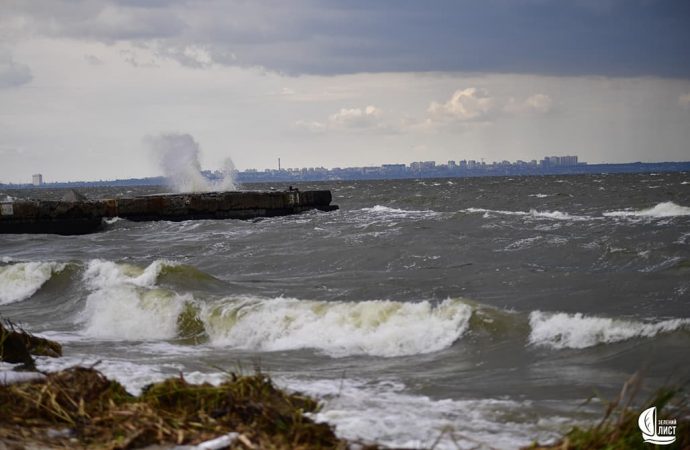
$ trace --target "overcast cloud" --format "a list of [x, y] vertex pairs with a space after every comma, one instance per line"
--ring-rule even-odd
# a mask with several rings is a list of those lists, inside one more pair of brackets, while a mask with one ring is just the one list
[[34, 172], [42, 172], [47, 180], [118, 178], [154, 175], [159, 171], [146, 155], [145, 136], [173, 133], [189, 134], [198, 143], [202, 167], [218, 169], [229, 155], [240, 169], [273, 167], [280, 156], [284, 166], [337, 166], [452, 159], [538, 159], [548, 154], [576, 154], [589, 162], [688, 160], [690, 149], [690, 2], [657, 0], [494, 0], [421, 2], [409, 0], [366, 1], [214, 1], [55, 0], [49, 1], [5, 1], [0, 19], [0, 182], [26, 182]]

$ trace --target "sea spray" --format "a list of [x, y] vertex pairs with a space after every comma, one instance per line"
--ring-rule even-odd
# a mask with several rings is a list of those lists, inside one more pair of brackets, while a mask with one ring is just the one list
[[151, 149], [154, 157], [167, 179], [170, 188], [177, 192], [204, 192], [232, 190], [236, 188], [234, 181], [235, 168], [231, 159], [227, 158], [224, 163], [223, 178], [217, 181], [211, 181], [202, 173], [199, 159], [200, 155], [200, 146], [190, 134], [168, 133], [153, 137], [148, 137], [144, 139]]

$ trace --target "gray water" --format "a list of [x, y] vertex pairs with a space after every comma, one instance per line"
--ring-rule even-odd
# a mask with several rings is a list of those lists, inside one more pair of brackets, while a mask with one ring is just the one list
[[[101, 361], [97, 367], [135, 393], [145, 384], [181, 372], [191, 381], [221, 381], [224, 370], [251, 372], [257, 364], [283, 386], [321, 397], [325, 407], [315, 418], [333, 423], [341, 436], [398, 445], [428, 447], [442, 434], [441, 448], [472, 447], [478, 440], [503, 449], [555, 438], [571, 426], [596, 420], [604, 409], [600, 400], [581, 405], [596, 392], [605, 398], [615, 395], [633, 372], [643, 369], [646, 394], [663, 383], [687, 381], [690, 369], [690, 177], [687, 173], [342, 182], [304, 184], [300, 189], [329, 188], [341, 210], [251, 221], [130, 222], [116, 219], [103, 232], [86, 236], [0, 235], [0, 314], [64, 343], [66, 356], [60, 360], [40, 359], [39, 366], [49, 369]], [[151, 188], [85, 189], [89, 197], [151, 193]], [[60, 197], [60, 190], [0, 192], [0, 195]], [[285, 189], [282, 185], [254, 185], [252, 189]]]

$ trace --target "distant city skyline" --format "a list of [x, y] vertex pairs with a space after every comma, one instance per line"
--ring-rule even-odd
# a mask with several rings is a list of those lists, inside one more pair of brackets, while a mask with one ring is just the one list
[[[587, 163], [579, 161], [578, 155], [564, 155], [560, 156], [554, 155], [551, 156], [545, 156], [541, 159], [534, 159], [527, 161], [519, 160], [511, 161], [505, 160], [486, 162], [483, 158], [479, 161], [470, 159], [450, 160], [446, 162], [441, 162], [433, 160], [425, 161], [413, 161], [408, 163], [398, 162], [392, 162], [383, 164], [376, 166], [358, 166], [336, 167], [327, 168], [323, 166], [295, 167], [284, 167], [279, 157], [277, 171], [287, 171], [311, 169], [320, 169], [333, 170], [372, 167], [382, 168], [403, 167], [407, 167], [413, 170], [417, 170], [431, 167], [442, 166], [469, 168], [473, 168], [477, 166], [498, 165], [523, 165], [544, 166], [548, 165], [555, 166], [568, 166]], [[277, 170], [274, 168], [249, 168], [242, 171], [244, 172], [271, 171]]]
[[[405, 178], [424, 173], [424, 177], [436, 174], [440, 177], [452, 177], [466, 175], [497, 175], [522, 174], [529, 175], [543, 173], [587, 173], [588, 169], [577, 171], [566, 170], [577, 166], [581, 167], [590, 165], [576, 155], [546, 155], [539, 159], [525, 160], [502, 160], [489, 162], [482, 160], [414, 161], [405, 163], [391, 162], [379, 165], [335, 167], [329, 168], [317, 165], [304, 167], [284, 167], [278, 159], [276, 168], [249, 168], [242, 170], [234, 169], [235, 176], [248, 183], [256, 174], [262, 180], [267, 178], [263, 175], [273, 176], [280, 179], [301, 178], [297, 175], [312, 175], [307, 179], [361, 179], [358, 175], [365, 174], [365, 179], [379, 176], [383, 179], [401, 177]], [[149, 180], [166, 178], [160, 175], [111, 179], [104, 179], [44, 180], [44, 174], [31, 174], [31, 179], [25, 182], [6, 182], [0, 179], [0, 185], [29, 185], [38, 186], [60, 184], [101, 182], [107, 183], [111, 181], [117, 183], [131, 179]], [[678, 167], [690, 167], [690, 158], [682, 161], [663, 161], [642, 163], [648, 166], [666, 167], [676, 171]], [[629, 168], [623, 171], [631, 171], [634, 165], [641, 162], [628, 161], [617, 163], [603, 163], [591, 165], [595, 171], [607, 166]], [[200, 168], [202, 173], [211, 178], [224, 178], [226, 169]]]
[[230, 157], [239, 169], [275, 167], [280, 156], [285, 167], [338, 167], [379, 165], [397, 161], [498, 160], [533, 160], [547, 154], [576, 154], [590, 163], [677, 161], [690, 158], [690, 2], [679, 0], [622, 1], [556, 0], [438, 1], [432, 7], [422, 2], [331, 2], [323, 0], [298, 0], [289, 3], [206, 0], [195, 2], [176, 0], [137, 2], [115, 0], [10, 2], [4, 4], [0, 23], [0, 181], [23, 183], [31, 173], [43, 173], [46, 180], [105, 179], [154, 176], [162, 173], [149, 143], [165, 133], [189, 134], [198, 144], [201, 167], [220, 167]]
[[[546, 156], [539, 160], [496, 161], [490, 162], [470, 160], [450, 160], [444, 163], [433, 161], [418, 161], [407, 164], [401, 163], [391, 163], [378, 166], [362, 166], [327, 168], [317, 166], [315, 167], [233, 170], [233, 179], [235, 183], [294, 182], [355, 180], [376, 180], [422, 178], [455, 178], [493, 176], [573, 175], [580, 174], [666, 172], [690, 171], [690, 161], [641, 163], [636, 162], [605, 164], [589, 164], [580, 160], [575, 154], [563, 156]], [[109, 186], [166, 185], [170, 182], [163, 176], [102, 180], [43, 181], [42, 174], [33, 174], [32, 182], [11, 184], [3, 184], [0, 179], [0, 187], [10, 188], [17, 187], [74, 187]], [[199, 171], [199, 176], [217, 184], [226, 181], [227, 170], [213, 170], [207, 169]]]

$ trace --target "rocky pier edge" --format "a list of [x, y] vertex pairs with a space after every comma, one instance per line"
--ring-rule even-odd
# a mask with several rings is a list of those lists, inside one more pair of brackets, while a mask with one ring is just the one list
[[26, 200], [18, 200], [0, 203], [0, 233], [42, 233], [66, 235], [86, 234], [98, 231], [102, 228], [103, 219], [118, 217], [133, 221], [153, 221], [164, 220], [173, 221], [223, 219], [249, 219], [297, 214], [310, 210], [332, 211], [338, 209], [338, 205], [331, 205], [332, 195], [329, 190], [319, 190], [309, 191], [289, 190], [285, 191], [240, 191], [197, 193], [163, 194], [126, 198], [91, 200], [70, 196], [58, 201]]

